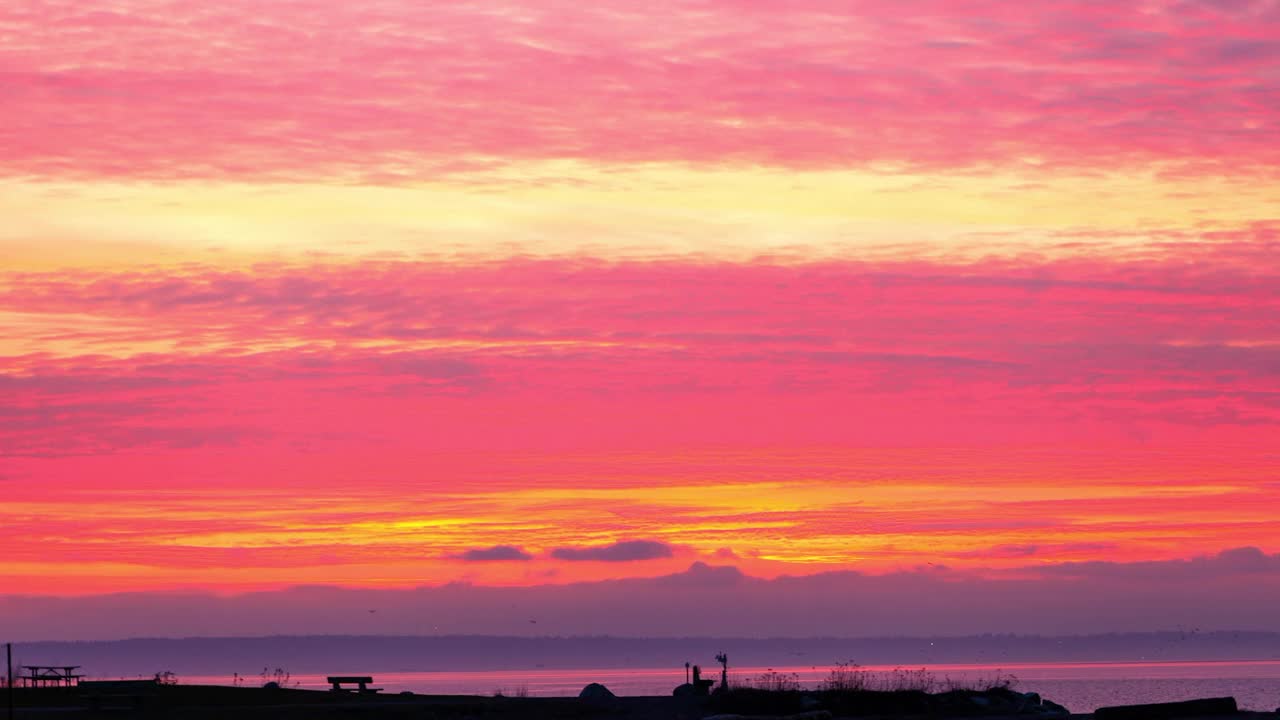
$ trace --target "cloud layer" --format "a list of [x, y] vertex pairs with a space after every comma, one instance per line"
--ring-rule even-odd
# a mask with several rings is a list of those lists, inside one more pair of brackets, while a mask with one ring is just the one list
[[[489, 587], [455, 584], [396, 591], [313, 587], [222, 597], [199, 594], [136, 594], [67, 598], [0, 596], [0, 632], [17, 640], [120, 638], [134, 636], [214, 636], [304, 634], [331, 631], [334, 618], [349, 618], [349, 632], [397, 635], [430, 629], [431, 634], [588, 635], [786, 637], [873, 637], [1011, 633], [1071, 634], [1201, 628], [1275, 631], [1280, 628], [1270, 601], [1280, 589], [1279, 557], [1243, 547], [1218, 556], [1166, 563], [1140, 563], [1151, 572], [1087, 572], [1071, 578], [1057, 572], [1060, 566], [1029, 567], [1007, 577], [981, 577], [940, 568], [875, 575], [841, 572], [769, 580], [752, 577], [727, 566], [714, 567], [701, 564], [662, 577], [526, 587]], [[1240, 567], [1235, 556], [1264, 557], [1267, 567]], [[108, 629], [93, 619], [108, 615], [115, 619]]]
[[961, 567], [1016, 567], [1030, 558], [1051, 562], [1161, 560], [1252, 544], [1274, 551], [1270, 508], [1280, 487], [1272, 440], [1280, 423], [1277, 277], [1250, 255], [1268, 239], [1238, 246], [1206, 241], [1127, 260], [771, 263], [546, 261], [261, 266], [248, 273], [196, 266], [177, 271], [10, 273], [0, 297], [0, 316], [11, 324], [3, 373], [5, 542], [39, 541], [49, 554], [38, 564], [9, 561], [6, 572], [20, 584], [62, 592], [190, 586], [197, 567], [202, 581], [230, 589], [319, 582], [413, 584], [451, 579], [530, 584], [667, 572], [731, 549], [746, 570], [765, 576], [856, 567], [881, 571], [931, 562]]
[[[282, 597], [302, 597], [299, 628], [366, 591], [443, 603], [465, 629], [513, 598], [559, 615], [573, 603], [627, 603], [666, 588], [688, 595], [693, 619], [711, 593], [743, 590], [752, 609], [723, 627], [774, 615], [837, 622], [849, 596], [895, 608], [913, 592], [938, 629], [977, 626], [930, 603], [954, 596], [980, 620], [1002, 610], [1023, 622], [1089, 583], [1127, 606], [1061, 605], [1063, 629], [1098, 611], [1108, 627], [1193, 616], [1192, 604], [1130, 585], [1215, 577], [1227, 585], [1191, 592], [1211, 608], [1257, 609], [1214, 593], [1272, 581], [1280, 468], [1274, 445], [1280, 423], [1280, 222], [1275, 213], [1280, 5], [1276, 1], [970, 2], [663, 0], [654, 3], [487, 0], [463, 4], [119, 0], [97, 3], [21, 0], [0, 6], [0, 217], [0, 548], [38, 544], [41, 558], [0, 557], [0, 584], [100, 609], [114, 604], [170, 628], [153, 592], [184, 590], [212, 613], [256, 608], [277, 618]], [[607, 629], [622, 616], [586, 614], [583, 632]], [[205, 593], [268, 592], [224, 602]]]
[[909, 13], [881, 0], [829, 3], [668, 0], [638, 9], [620, 0], [582, 5], [553, 0], [420, 5], [404, 2], [336, 6], [314, 0], [267, 5], [231, 1], [214, 8], [184, 0], [119, 0], [90, 8], [74, 3], [7, 3], [0, 20], [14, 38], [1, 54], [9, 113], [0, 129], [6, 151], [0, 170], [17, 176], [188, 178], [354, 178], [375, 183], [487, 172], [516, 160], [573, 158], [606, 163], [669, 162], [813, 167], [894, 165], [976, 169], [993, 165], [1074, 167], [1167, 165], [1171, 172], [1246, 172], [1271, 177], [1279, 164], [1274, 145], [1280, 12], [1272, 1], [1221, 3], [1181, 0], [1115, 6], [1093, 3], [916, 2]]

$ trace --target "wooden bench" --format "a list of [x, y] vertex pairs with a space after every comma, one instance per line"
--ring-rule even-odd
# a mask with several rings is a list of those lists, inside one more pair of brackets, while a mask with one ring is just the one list
[[[327, 676], [327, 681], [332, 684], [332, 692], [355, 692], [359, 694], [368, 694], [381, 692], [383, 688], [370, 688], [367, 686], [373, 682], [372, 676]], [[342, 687], [344, 684], [348, 685], [353, 684], [357, 685], [357, 688]]]

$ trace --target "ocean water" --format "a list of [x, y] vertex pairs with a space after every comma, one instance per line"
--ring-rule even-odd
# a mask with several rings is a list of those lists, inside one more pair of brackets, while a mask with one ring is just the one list
[[[1206, 697], [1234, 696], [1243, 709], [1269, 711], [1280, 709], [1280, 660], [1274, 661], [1019, 663], [1002, 664], [940, 664], [923, 668], [942, 690], [950, 683], [973, 687], [1013, 676], [1015, 690], [1035, 692], [1078, 713], [1091, 712], [1100, 706], [1155, 702], [1166, 702]], [[685, 680], [684, 667], [670, 668], [608, 669], [529, 669], [492, 671], [352, 673], [373, 675], [377, 686], [389, 693], [407, 691], [423, 694], [469, 694], [486, 695], [573, 696], [587, 683], [600, 682], [619, 695], [665, 695]], [[730, 684], [748, 682], [768, 673], [780, 673], [808, 688], [815, 688], [832, 672], [830, 667], [816, 666], [730, 667]], [[299, 675], [289, 677], [287, 685], [317, 689], [327, 688], [323, 675]], [[876, 681], [893, 684], [895, 666], [863, 666]], [[224, 676], [181, 677], [182, 683], [225, 685], [233, 684], [233, 677]], [[256, 675], [244, 677], [243, 684], [258, 685], [263, 679]], [[718, 677], [718, 668], [706, 667], [704, 677]]]

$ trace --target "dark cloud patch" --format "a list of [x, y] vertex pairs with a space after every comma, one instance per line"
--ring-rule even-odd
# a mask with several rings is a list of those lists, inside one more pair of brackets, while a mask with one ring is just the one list
[[671, 575], [660, 578], [659, 582], [673, 587], [724, 588], [738, 585], [748, 580], [747, 576], [734, 566], [712, 566], [702, 562], [694, 562], [686, 572]]
[[493, 547], [472, 549], [454, 556], [457, 559], [470, 562], [530, 561], [533, 557], [531, 554], [518, 547], [509, 545], [497, 545]]
[[573, 547], [556, 548], [550, 554], [557, 559], [568, 561], [627, 562], [651, 560], [672, 557], [673, 553], [671, 546], [663, 542], [648, 540], [629, 540], [603, 546]]
[[1041, 571], [1046, 574], [1084, 578], [1106, 578], [1139, 581], [1164, 580], [1184, 580], [1190, 582], [1204, 582], [1227, 576], [1268, 574], [1280, 577], [1280, 553], [1268, 554], [1256, 547], [1249, 546], [1225, 550], [1215, 555], [1173, 560], [1126, 562], [1094, 561], [1065, 563], [1043, 567]]

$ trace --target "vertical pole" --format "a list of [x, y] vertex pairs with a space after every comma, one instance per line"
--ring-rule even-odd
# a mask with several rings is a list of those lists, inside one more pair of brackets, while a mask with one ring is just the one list
[[7, 676], [6, 674], [7, 689], [8, 720], [13, 720], [14, 716], [14, 695], [13, 682], [12, 659], [12, 643], [6, 643], [6, 660]]

